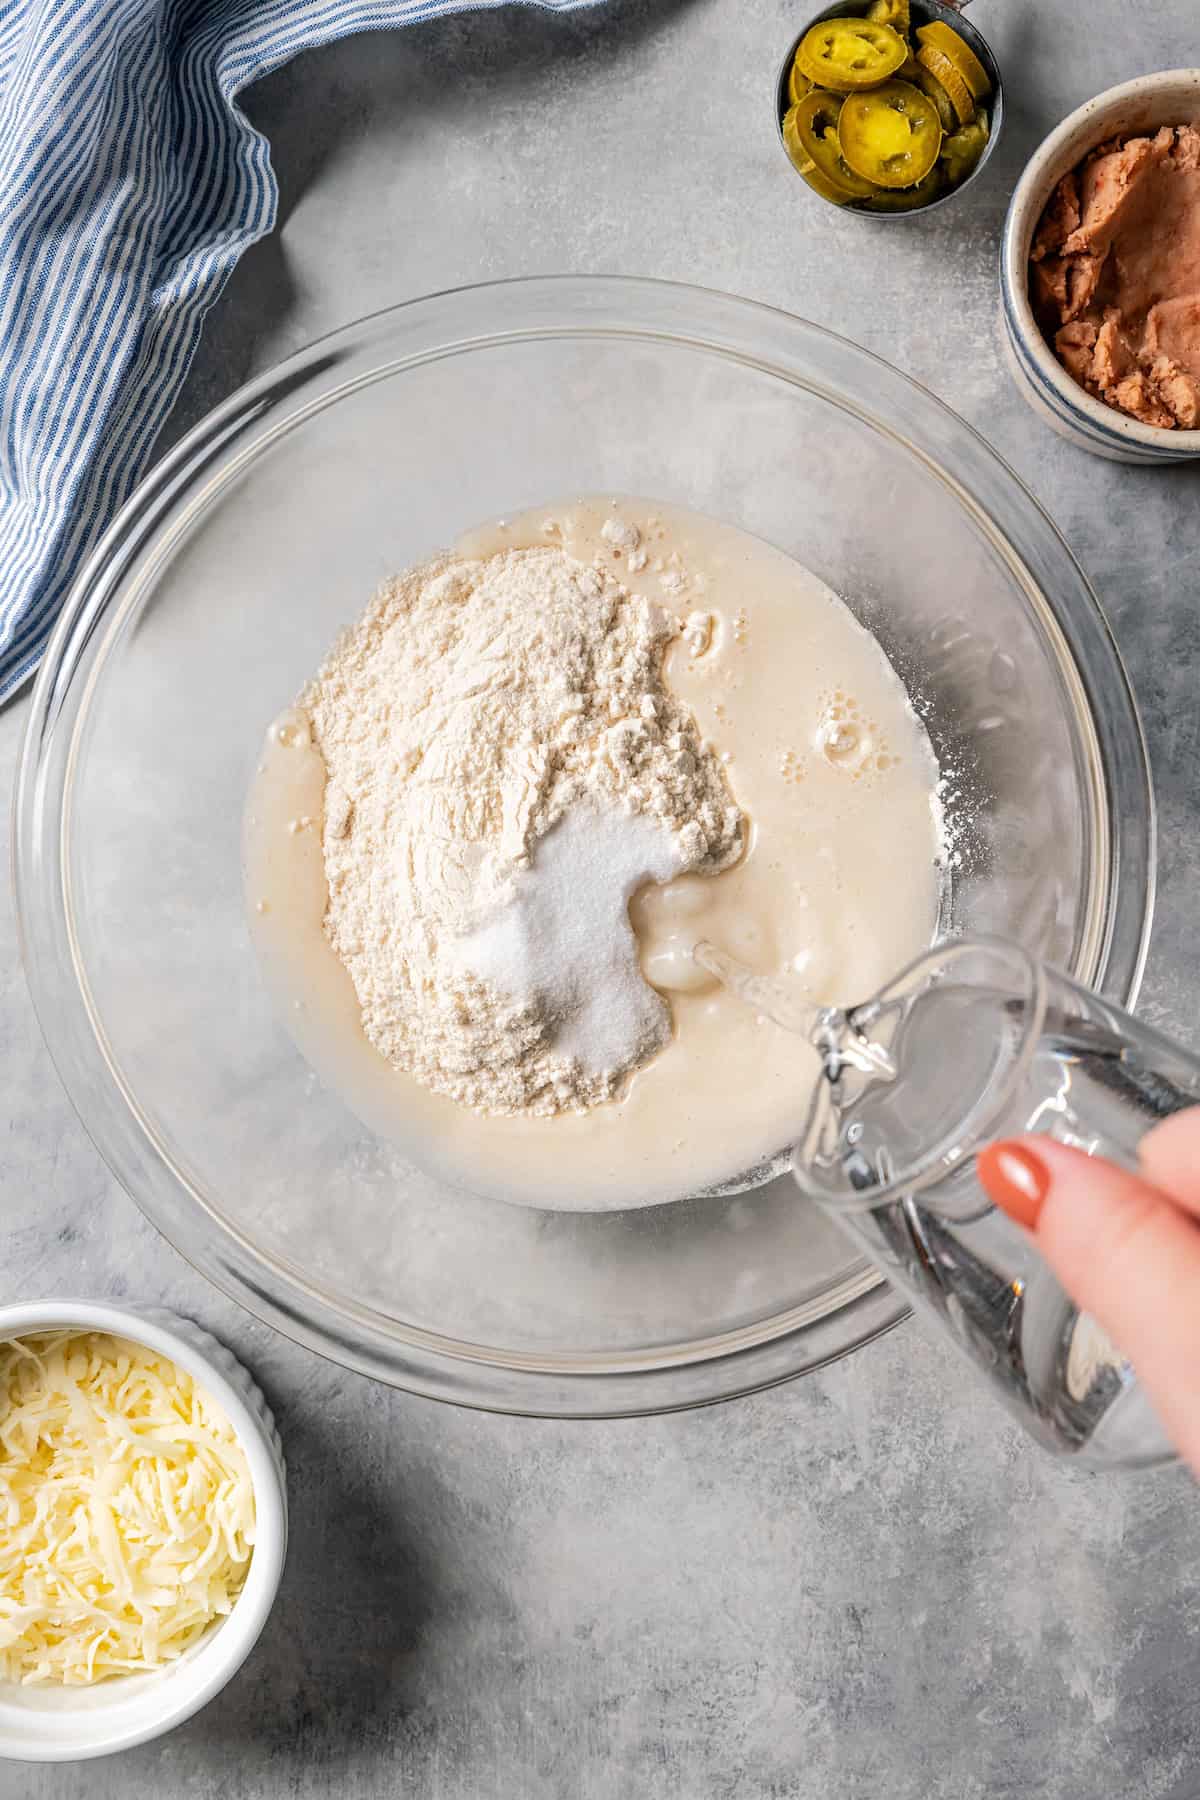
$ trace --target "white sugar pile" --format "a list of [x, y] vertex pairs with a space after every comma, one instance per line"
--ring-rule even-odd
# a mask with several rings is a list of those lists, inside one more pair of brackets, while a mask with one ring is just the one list
[[606, 1084], [659, 1050], [671, 1035], [670, 1009], [642, 977], [628, 907], [631, 896], [648, 881], [670, 881], [684, 865], [673, 833], [655, 819], [575, 806], [538, 843], [530, 866], [514, 876], [511, 899], [479, 930], [453, 943], [452, 959], [471, 975], [503, 994], [526, 997], [546, 1020], [556, 1055]]

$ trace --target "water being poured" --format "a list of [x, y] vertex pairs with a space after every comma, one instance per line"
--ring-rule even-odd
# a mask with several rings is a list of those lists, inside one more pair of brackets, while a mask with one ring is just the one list
[[707, 942], [695, 946], [695, 959], [747, 1003], [814, 1046], [821, 1062], [792, 1151], [795, 1181], [988, 1381], [1001, 1400], [1045, 1446], [1096, 1465], [1123, 1466], [1164, 1460], [1170, 1447], [1127, 1360], [1061, 1287], [1031, 1238], [994, 1207], [975, 1176], [975, 1152], [991, 1139], [1034, 1131], [1134, 1167], [1139, 1139], [1161, 1117], [1200, 1098], [1200, 1064], [1094, 994], [1035, 962], [1015, 944], [979, 939], [941, 945], [859, 1006], [816, 1006], [787, 980], [759, 977]]
[[875, 1004], [847, 1010], [831, 1005], [816, 1006], [799, 994], [792, 984], [783, 979], [757, 976], [732, 957], [703, 939], [693, 947], [694, 959], [739, 998], [783, 1028], [806, 1038], [818, 1052], [826, 1079], [837, 1081], [845, 1067], [891, 1079], [897, 1072], [886, 1046], [867, 1034], [879, 1014]]
[[893, 1083], [899, 1074], [889, 1044], [900, 1009], [878, 998], [848, 1009], [834, 1005], [815, 1005], [785, 978], [758, 976], [713, 944], [702, 940], [693, 947], [693, 958], [740, 999], [779, 1026], [805, 1039], [817, 1053], [821, 1071], [813, 1087], [806, 1120], [797, 1136], [795, 1155], [809, 1166], [831, 1168], [840, 1162], [851, 1188], [873, 1185], [873, 1179], [863, 1180], [862, 1156], [852, 1150], [849, 1156], [839, 1156], [838, 1145], [842, 1116], [851, 1099], [860, 1097], [863, 1083]]

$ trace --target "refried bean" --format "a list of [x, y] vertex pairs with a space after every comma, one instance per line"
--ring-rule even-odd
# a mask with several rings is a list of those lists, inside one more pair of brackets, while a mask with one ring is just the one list
[[1163, 128], [1153, 136], [1118, 138], [1099, 146], [1058, 183], [1035, 233], [1030, 262], [1030, 294], [1040, 324], [1063, 366], [1090, 394], [1145, 424], [1166, 429], [1200, 427], [1200, 129], [1190, 124]]

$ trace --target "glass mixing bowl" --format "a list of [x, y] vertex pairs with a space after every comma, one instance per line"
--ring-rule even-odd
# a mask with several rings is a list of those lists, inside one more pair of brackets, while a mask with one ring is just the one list
[[926, 393], [870, 355], [798, 319], [717, 293], [628, 279], [562, 278], [471, 289], [409, 303], [320, 342], [228, 400], [162, 462], [125, 509], [76, 585], [36, 686], [19, 784], [16, 876], [29, 979], [45, 1034], [71, 1096], [106, 1160], [151, 1219], [209, 1277], [282, 1331], [356, 1369], [429, 1395], [499, 1409], [570, 1415], [633, 1413], [707, 1402], [794, 1375], [859, 1345], [903, 1316], [903, 1304], [783, 1177], [758, 1188], [603, 1215], [538, 1211], [446, 1190], [369, 1131], [305, 1064], [267, 996], [248, 937], [239, 862], [242, 807], [263, 734], [382, 578], [492, 516], [578, 493], [619, 492], [679, 503], [739, 524], [794, 554], [835, 588], [882, 642], [912, 692], [944, 767], [955, 846], [948, 929], [1002, 931], [1125, 1004], [1136, 991], [1152, 904], [1153, 810], [1141, 731], [1120, 660], [1086, 580], [1036, 502], [974, 433]]

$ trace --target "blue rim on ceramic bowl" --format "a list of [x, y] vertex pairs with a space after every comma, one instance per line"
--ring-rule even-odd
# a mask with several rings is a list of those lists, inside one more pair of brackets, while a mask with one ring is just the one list
[[84, 1688], [0, 1683], [0, 1760], [23, 1762], [76, 1762], [114, 1754], [161, 1736], [192, 1717], [225, 1687], [254, 1647], [272, 1609], [280, 1583], [287, 1545], [286, 1473], [281, 1442], [271, 1410], [252, 1376], [227, 1348], [196, 1323], [160, 1307], [133, 1307], [75, 1299], [52, 1299], [0, 1307], [0, 1338], [9, 1339], [62, 1329], [101, 1332], [148, 1346], [188, 1373], [225, 1412], [247, 1457], [254, 1490], [257, 1535], [246, 1580], [227, 1618], [216, 1623], [177, 1661], [151, 1673], [127, 1675]]
[[[984, 35], [952, 5], [941, 0], [909, 0], [915, 25], [942, 20], [960, 34], [982, 63], [994, 89], [988, 109], [989, 138], [977, 163], [965, 180], [924, 205], [905, 210], [877, 210], [851, 201], [839, 207], [810, 188], [810, 192], [825, 206], [858, 218], [887, 221], [920, 219], [957, 200], [981, 176], [1000, 139], [1005, 117], [1003, 83], [998, 62]], [[852, 15], [865, 8], [865, 0], [837, 0], [805, 19], [783, 59], [775, 82], [776, 127], [780, 145], [793, 173], [802, 181], [783, 140], [783, 120], [790, 106], [788, 84], [792, 63], [799, 43], [809, 29], [828, 19]]]
[[1007, 359], [1016, 384], [1029, 405], [1066, 439], [1089, 452], [1111, 460], [1147, 466], [1169, 466], [1200, 458], [1200, 430], [1171, 430], [1144, 425], [1097, 400], [1076, 383], [1059, 362], [1037, 323], [1028, 292], [1029, 253], [1036, 227], [1057, 183], [1094, 147], [1112, 137], [1150, 131], [1163, 125], [1184, 123], [1200, 115], [1200, 68], [1184, 68], [1140, 77], [1103, 92], [1069, 115], [1039, 146], [1016, 185], [1005, 222], [1001, 258], [1002, 325]]

